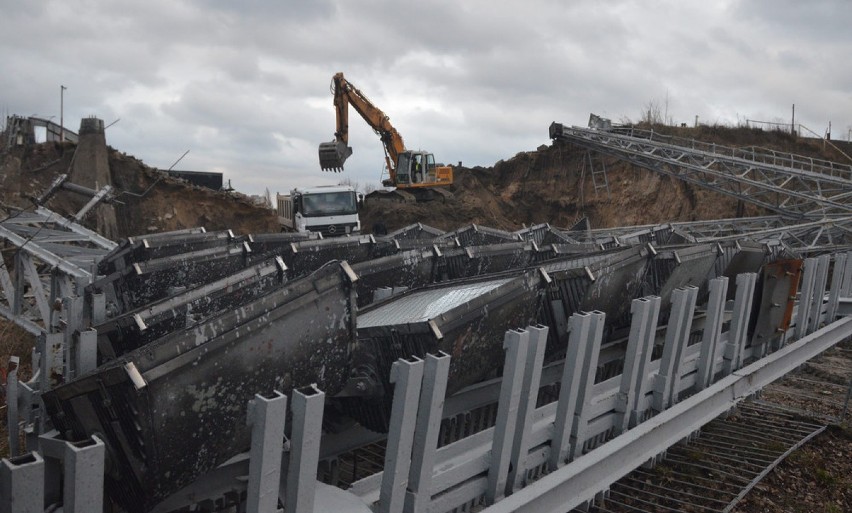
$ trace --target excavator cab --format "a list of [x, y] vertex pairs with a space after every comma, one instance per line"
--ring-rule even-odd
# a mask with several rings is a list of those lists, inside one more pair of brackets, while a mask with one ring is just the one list
[[453, 181], [452, 168], [448, 166], [437, 166], [433, 153], [407, 150], [400, 153], [397, 161], [395, 182], [387, 179], [383, 185], [405, 188], [431, 187], [439, 185], [451, 185]]

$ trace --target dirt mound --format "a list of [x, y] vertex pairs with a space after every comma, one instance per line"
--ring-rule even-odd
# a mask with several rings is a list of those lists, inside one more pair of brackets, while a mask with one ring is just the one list
[[134, 158], [115, 152], [110, 160], [114, 184], [120, 192], [117, 198], [123, 205], [118, 206], [120, 231], [127, 234], [174, 230], [202, 226], [209, 230], [231, 229], [235, 234], [279, 232], [276, 214], [270, 209], [258, 205], [246, 196], [238, 193], [215, 191], [201, 187], [193, 186], [182, 180], [173, 178], [162, 172], [149, 168]]
[[[246, 196], [238, 193], [217, 191], [195, 186], [150, 167], [133, 157], [109, 148], [109, 169], [112, 177], [119, 238], [202, 226], [208, 230], [232, 229], [235, 234], [273, 232], [278, 230], [276, 214], [272, 210], [258, 205]], [[41, 195], [59, 175], [68, 173], [72, 166], [75, 145], [71, 143], [45, 143], [26, 148], [13, 148], [0, 158], [0, 182], [3, 186], [0, 199], [6, 207], [28, 208], [33, 206], [30, 199]], [[61, 190], [47, 202], [46, 207], [65, 215], [71, 215], [85, 205], [89, 198]], [[97, 209], [82, 222], [93, 229]]]
[[[454, 199], [430, 204], [388, 204], [383, 202], [366, 205], [361, 216], [363, 229], [369, 233], [374, 223], [382, 221], [389, 231], [417, 222], [446, 230], [452, 230], [466, 224], [474, 223], [507, 230], [513, 230], [540, 223], [548, 223], [557, 227], [568, 227], [585, 215], [595, 228], [765, 215], [770, 213], [750, 204], [738, 205], [738, 201], [731, 197], [633, 166], [620, 160], [592, 154], [595, 170], [607, 169], [605, 174], [592, 174], [588, 150], [571, 144], [556, 142], [496, 163], [493, 167], [454, 168], [455, 182], [450, 189], [454, 194]], [[835, 142], [837, 148], [820, 140], [801, 138], [784, 131], [765, 131], [740, 127], [700, 126], [695, 128], [653, 127], [655, 131], [666, 135], [734, 147], [750, 147], [848, 163], [852, 147], [848, 142]]]
[[[448, 231], [470, 223], [508, 230], [514, 230], [540, 223], [548, 223], [557, 227], [568, 227], [585, 215], [595, 228], [731, 217], [736, 215], [737, 201], [717, 193], [700, 189], [680, 181], [615, 160], [605, 159], [607, 186], [603, 181], [603, 174], [592, 177], [586, 150], [572, 145], [559, 143], [530, 152], [523, 152], [508, 160], [499, 162], [489, 168], [455, 168], [455, 182], [450, 189], [455, 197], [451, 200], [426, 204], [367, 204], [362, 214], [362, 224], [367, 231], [378, 221], [383, 221], [390, 231], [418, 221]], [[758, 208], [746, 207], [746, 215], [759, 215]]]

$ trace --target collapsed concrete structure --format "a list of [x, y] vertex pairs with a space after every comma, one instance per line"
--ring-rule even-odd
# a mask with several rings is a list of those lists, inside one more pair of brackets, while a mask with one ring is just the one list
[[[376, 503], [381, 511], [400, 511], [402, 501], [445, 512], [472, 501], [493, 504], [494, 511], [527, 508], [550, 493], [520, 493], [501, 503], [504, 494], [535, 488], [534, 474], [545, 467], [555, 476], [615, 440], [651, 445], [620, 466], [637, 465], [703, 424], [705, 414], [712, 417], [744, 398], [752, 385], [769, 379], [746, 368], [753, 361], [778, 373], [810, 355], [804, 341], [826, 348], [849, 335], [844, 299], [852, 295], [851, 216], [842, 208], [852, 186], [848, 178], [828, 175], [835, 194], [815, 196], [810, 204], [798, 190], [786, 191], [795, 200], [765, 201], [763, 193], [750, 195], [783, 211], [773, 216], [594, 230], [568, 230], [543, 224], [511, 232], [471, 224], [449, 232], [415, 224], [381, 237], [367, 236], [325, 240], [302, 234], [243, 235], [198, 229], [112, 241], [42, 208], [3, 221], [0, 236], [18, 248], [14, 269], [0, 269], [5, 300], [0, 312], [38, 335], [39, 374], [29, 383], [16, 385], [15, 411], [50, 440], [77, 443], [92, 440], [107, 453], [106, 491], [129, 512], [168, 511], [210, 502], [258, 504], [257, 472], [246, 486], [241, 456], [263, 437], [281, 440], [285, 428], [262, 428], [257, 408], [285, 396], [306, 408], [293, 412], [288, 465], [273, 462], [275, 503], [279, 476], [287, 476], [280, 494], [312, 511], [318, 460], [333, 471], [342, 454], [387, 436], [384, 473], [351, 478], [351, 510]], [[587, 500], [610, 478], [602, 478], [566, 500], [549, 503], [556, 509]], [[446, 452], [436, 452], [441, 423], [456, 416], [467, 419], [443, 428]], [[618, 475], [614, 454], [596, 459], [611, 476]], [[325, 420], [324, 453], [318, 436], [305, 439], [305, 429], [318, 431]], [[260, 447], [249, 456], [254, 465], [271, 452]], [[814, 170], [774, 170], [811, 179]], [[435, 367], [424, 382], [424, 361]], [[397, 464], [415, 459], [414, 471]], [[412, 442], [416, 417], [421, 438]], [[483, 407], [503, 414], [479, 414]], [[776, 189], [794, 180], [777, 180]]]

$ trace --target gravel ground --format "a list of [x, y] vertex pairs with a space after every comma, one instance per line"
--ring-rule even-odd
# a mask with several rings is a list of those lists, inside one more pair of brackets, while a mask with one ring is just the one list
[[734, 513], [839, 513], [852, 512], [852, 411], [847, 411], [843, 420], [839, 422], [852, 374], [852, 343], [846, 341], [840, 346], [832, 349], [802, 367], [800, 371], [777, 382], [763, 392], [761, 399], [801, 410], [830, 423], [829, 428], [787, 458], [758, 484], [734, 509]]
[[852, 430], [847, 427], [831, 427], [790, 456], [775, 469], [744, 498], [733, 511], [737, 513], [803, 513], [818, 512], [833, 513], [852, 512]]

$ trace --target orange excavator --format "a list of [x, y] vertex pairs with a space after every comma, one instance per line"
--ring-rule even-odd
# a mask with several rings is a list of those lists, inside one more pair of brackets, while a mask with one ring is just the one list
[[335, 140], [319, 144], [319, 158], [321, 169], [325, 171], [342, 171], [344, 162], [352, 153], [352, 148], [348, 146], [348, 106], [352, 106], [379, 136], [383, 144], [385, 155], [387, 178], [383, 177], [382, 184], [386, 187], [395, 187], [394, 191], [377, 191], [368, 196], [366, 200], [375, 199], [386, 199], [409, 202], [414, 201], [426, 201], [451, 197], [451, 193], [442, 187], [453, 184], [453, 167], [435, 163], [434, 154], [424, 151], [407, 150], [400, 134], [391, 124], [387, 115], [368, 100], [364, 94], [343, 77], [343, 73], [338, 73], [333, 76], [331, 86], [336, 114], [336, 125]]

